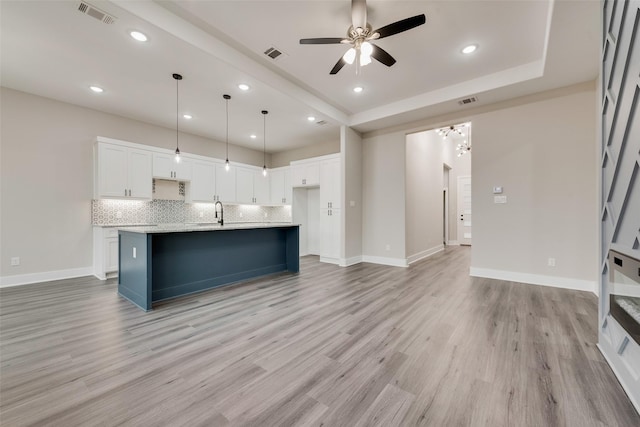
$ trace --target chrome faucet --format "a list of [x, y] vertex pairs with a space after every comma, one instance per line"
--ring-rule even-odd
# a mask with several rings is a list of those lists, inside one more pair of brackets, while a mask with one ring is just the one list
[[218, 216], [218, 212], [217, 207], [219, 203], [220, 207], [220, 218], [217, 222], [222, 226], [224, 225], [224, 221], [223, 216], [224, 216], [223, 212], [223, 206], [221, 202], [217, 200], [214, 206], [215, 212], [215, 217], [217, 220]]

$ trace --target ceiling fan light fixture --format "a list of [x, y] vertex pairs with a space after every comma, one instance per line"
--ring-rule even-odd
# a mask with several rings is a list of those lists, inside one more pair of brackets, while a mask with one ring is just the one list
[[350, 48], [343, 56], [344, 61], [349, 64], [352, 65], [355, 60], [356, 56], [356, 52], [355, 48]]

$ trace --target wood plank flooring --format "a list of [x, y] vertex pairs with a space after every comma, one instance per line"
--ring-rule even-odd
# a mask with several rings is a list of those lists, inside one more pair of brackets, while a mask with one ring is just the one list
[[299, 275], [284, 274], [158, 304], [153, 312], [145, 313], [117, 295], [115, 282], [85, 278], [0, 289], [0, 425], [5, 426], [49, 425], [64, 426], [500, 426], [640, 426], [640, 419], [596, 347], [597, 299], [588, 293], [468, 277], [470, 249], [456, 246], [405, 269], [368, 264], [342, 268], [318, 262], [317, 257], [304, 257]]

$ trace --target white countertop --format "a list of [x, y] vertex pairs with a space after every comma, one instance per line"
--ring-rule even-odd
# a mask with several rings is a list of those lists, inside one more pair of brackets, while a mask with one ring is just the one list
[[300, 224], [288, 223], [273, 223], [232, 223], [221, 226], [215, 223], [197, 224], [164, 224], [145, 226], [118, 226], [123, 231], [145, 234], [172, 233], [181, 232], [210, 231], [219, 231], [245, 229], [268, 228], [296, 227]]

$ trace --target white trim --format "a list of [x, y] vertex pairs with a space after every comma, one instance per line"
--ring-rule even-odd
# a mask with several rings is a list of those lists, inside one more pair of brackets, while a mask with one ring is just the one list
[[480, 277], [537, 285], [575, 290], [591, 292], [597, 296], [597, 283], [593, 281], [578, 279], [516, 272], [483, 268], [470, 267], [470, 275], [474, 277]]
[[407, 260], [403, 259], [384, 257], [374, 256], [362, 255], [362, 262], [364, 262], [385, 265], [399, 267], [408, 267]]
[[335, 258], [328, 257], [324, 257], [320, 256], [319, 261], [324, 263], [328, 263], [338, 265], [340, 265], [339, 259]]
[[457, 240], [450, 240], [447, 242], [447, 246], [459, 246], [459, 244]]
[[362, 258], [364, 258], [361, 256], [354, 256], [356, 257], [346, 258], [341, 258], [338, 264], [342, 267], [348, 267], [353, 265], [358, 264], [363, 262]]
[[416, 254], [412, 255], [407, 258], [407, 264], [411, 264], [423, 259], [424, 259], [444, 250], [444, 246], [445, 245], [441, 244], [439, 245], [434, 247], [420, 252]]
[[93, 276], [94, 274], [93, 266], [80, 268], [44, 272], [0, 277], [0, 287], [8, 287], [43, 282], [87, 276]]
[[640, 413], [640, 402], [636, 401], [634, 396], [629, 392], [632, 390], [625, 382], [625, 375], [621, 375], [616, 364], [614, 359], [609, 357], [607, 353], [611, 351], [612, 354], [618, 354], [606, 342], [603, 348], [602, 342], [595, 344], [607, 362], [609, 366], [612, 370], [618, 381], [621, 385], [625, 392], [627, 397], [635, 408], [638, 413]]

